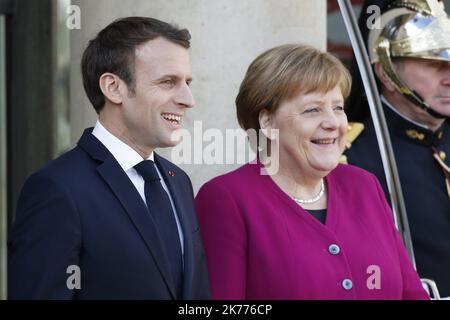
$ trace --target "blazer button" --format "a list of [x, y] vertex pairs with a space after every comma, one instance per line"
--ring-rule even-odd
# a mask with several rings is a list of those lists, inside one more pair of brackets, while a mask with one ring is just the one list
[[335, 244], [331, 244], [328, 249], [329, 253], [333, 255], [336, 255], [340, 253], [340, 248], [339, 246]]
[[351, 280], [349, 279], [344, 279], [342, 282], [342, 287], [346, 290], [351, 290], [353, 286], [353, 284]]

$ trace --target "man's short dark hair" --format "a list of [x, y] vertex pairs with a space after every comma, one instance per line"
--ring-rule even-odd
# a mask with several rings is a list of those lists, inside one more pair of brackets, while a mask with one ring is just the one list
[[81, 64], [84, 88], [89, 99], [97, 113], [101, 113], [100, 112], [105, 103], [105, 98], [99, 86], [99, 80], [102, 74], [107, 72], [115, 74], [125, 82], [132, 93], [135, 91], [135, 80], [134, 71], [135, 51], [136, 47], [148, 41], [158, 37], [162, 37], [187, 49], [190, 47], [190, 35], [189, 31], [159, 20], [147, 17], [128, 17], [116, 20], [100, 31], [96, 37], [90, 41], [83, 54]]

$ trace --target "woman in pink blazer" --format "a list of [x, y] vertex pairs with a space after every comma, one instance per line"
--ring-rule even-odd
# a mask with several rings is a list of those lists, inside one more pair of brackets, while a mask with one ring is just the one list
[[372, 174], [352, 166], [338, 164], [345, 145], [347, 121], [343, 106], [352, 84], [346, 68], [334, 57], [308, 46], [294, 44], [273, 48], [262, 54], [250, 65], [236, 100], [238, 120], [244, 129], [262, 130], [267, 140], [267, 157], [260, 154], [259, 160], [210, 181], [203, 186], [195, 199], [206, 255], [213, 298], [218, 299], [427, 299], [428, 296], [422, 287], [418, 276], [411, 264], [393, 222], [391, 213], [378, 182]]

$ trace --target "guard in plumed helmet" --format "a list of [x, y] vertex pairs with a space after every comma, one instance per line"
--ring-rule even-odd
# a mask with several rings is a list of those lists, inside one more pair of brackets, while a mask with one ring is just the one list
[[[450, 127], [450, 21], [441, 2], [434, 0], [398, 0], [396, 1], [367, 1], [363, 7], [359, 23], [369, 54], [377, 80], [398, 169], [409, 221], [418, 271], [421, 277], [435, 280], [442, 296], [450, 296]], [[350, 122], [348, 147], [343, 160], [372, 172], [378, 177], [388, 198], [388, 192], [374, 128], [370, 115], [357, 68], [353, 68], [354, 86], [346, 107]], [[381, 17], [373, 23], [367, 8], [373, 4], [381, 6]]]

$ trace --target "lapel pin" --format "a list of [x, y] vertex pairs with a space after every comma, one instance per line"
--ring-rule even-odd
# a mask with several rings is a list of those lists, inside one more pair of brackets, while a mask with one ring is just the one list
[[174, 177], [174, 175], [175, 175], [173, 171], [170, 171], [168, 172], [169, 176]]

